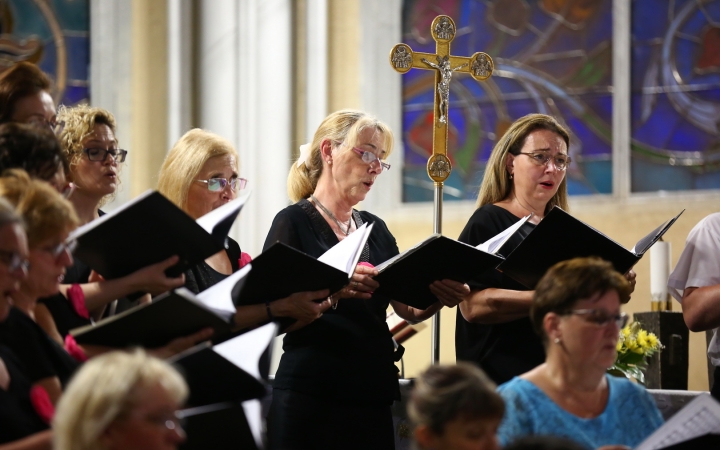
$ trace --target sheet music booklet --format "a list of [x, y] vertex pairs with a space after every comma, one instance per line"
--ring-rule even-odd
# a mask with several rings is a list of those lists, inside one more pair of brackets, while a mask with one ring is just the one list
[[[641, 443], [635, 450], [657, 450], [667, 448], [708, 435], [720, 435], [720, 404], [708, 394], [701, 394], [675, 414], [662, 426]], [[720, 440], [720, 436], [715, 436], [715, 445], [711, 448], [719, 448], [717, 445]], [[695, 447], [691, 446], [687, 448], [709, 448], [707, 447]]]

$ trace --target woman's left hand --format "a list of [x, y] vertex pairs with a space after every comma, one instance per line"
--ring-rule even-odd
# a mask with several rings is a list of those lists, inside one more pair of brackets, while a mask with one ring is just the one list
[[375, 268], [364, 265], [358, 265], [355, 270], [348, 285], [332, 297], [339, 298], [347, 298], [370, 299], [374, 291], [379, 287], [379, 283], [372, 278], [378, 275], [378, 272]]
[[455, 307], [464, 300], [466, 296], [470, 294], [470, 287], [466, 284], [447, 279], [433, 282], [429, 287], [432, 292], [445, 307]]

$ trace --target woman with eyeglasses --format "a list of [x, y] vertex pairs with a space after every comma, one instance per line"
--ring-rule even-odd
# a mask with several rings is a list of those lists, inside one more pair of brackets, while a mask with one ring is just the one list
[[[49, 417], [40, 410], [33, 401], [31, 392], [37, 391], [18, 356], [10, 347], [0, 343], [0, 425], [0, 449], [33, 450], [50, 449], [52, 435], [49, 429]], [[15, 211], [13, 206], [5, 199], [0, 197], [0, 328], [8, 318], [11, 312], [13, 299], [28, 272], [28, 247], [22, 219]]]
[[82, 367], [69, 385], [57, 409], [53, 423], [55, 450], [175, 450], [185, 439], [185, 434], [178, 420], [176, 413], [188, 397], [188, 386], [176, 369], [162, 360], [149, 356], [141, 350], [130, 352], [114, 352], [99, 356]]
[[[542, 114], [530, 114], [515, 121], [498, 141], [489, 158], [479, 192], [476, 210], [460, 235], [459, 240], [474, 246], [486, 241], [528, 215], [532, 216], [499, 252], [506, 256], [524, 239], [555, 205], [568, 211], [566, 173], [571, 160], [569, 153], [570, 137], [568, 131], [553, 117]], [[471, 285], [472, 291], [458, 309], [456, 321], [456, 359], [476, 363], [499, 385], [541, 364], [545, 357], [542, 345], [532, 331], [529, 315], [533, 292], [526, 287], [498, 271], [489, 271], [482, 275], [482, 282]], [[628, 277], [634, 287], [635, 274], [630, 270]]]
[[[168, 154], [159, 174], [158, 190], [190, 216], [196, 219], [236, 198], [237, 191], [245, 188], [247, 180], [239, 177], [239, 165], [237, 152], [229, 141], [219, 135], [200, 129], [192, 129], [180, 138]], [[186, 287], [197, 294], [217, 283], [250, 262], [250, 256], [242, 252], [237, 242], [227, 237], [225, 249], [203, 261], [185, 272]], [[327, 297], [327, 292], [303, 292], [270, 302], [276, 317], [289, 317], [308, 322], [314, 320], [330, 305], [326, 302], [316, 303], [315, 300]], [[241, 329], [268, 321], [266, 304], [239, 307], [234, 318], [235, 327]]]
[[[115, 135], [116, 123], [112, 114], [106, 110], [85, 105], [80, 105], [70, 108], [62, 107], [58, 117], [65, 125], [60, 135], [60, 140], [70, 165], [68, 176], [76, 188], [70, 198], [82, 226], [104, 214], [101, 207], [113, 198], [120, 184], [120, 171], [128, 151], [120, 149]], [[168, 278], [163, 271], [176, 263], [178, 258], [174, 257], [147, 267], [121, 278], [106, 281], [90, 270], [86, 264], [76, 258], [65, 274], [60, 294], [41, 299], [36, 312], [38, 323], [61, 344], [66, 340], [70, 329], [90, 324], [90, 318], [99, 319], [105, 311], [107, 305], [116, 300], [122, 309], [132, 306], [138, 299], [129, 300], [126, 296], [140, 292], [155, 295], [184, 284], [184, 277]], [[149, 301], [149, 295], [145, 295], [139, 301]]]
[[[316, 258], [367, 222], [375, 224], [349, 285], [328, 297], [332, 305], [319, 319], [296, 331], [289, 332], [284, 339], [284, 351], [273, 387], [273, 398], [268, 420], [270, 444], [275, 448], [292, 449], [338, 448], [349, 449], [394, 449], [394, 432], [390, 405], [399, 398], [398, 371], [393, 362], [400, 359], [385, 321], [387, 307], [391, 305], [400, 317], [415, 322], [428, 318], [444, 306], [456, 306], [469, 291], [467, 285], [447, 280], [433, 282], [430, 288], [439, 300], [424, 312], [373, 293], [379, 285], [373, 278], [378, 272], [374, 267], [399, 253], [395, 239], [380, 217], [353, 208], [373, 190], [377, 177], [391, 168], [385, 161], [393, 148], [393, 136], [390, 127], [362, 111], [340, 110], [326, 117], [315, 133], [311, 143], [303, 146], [298, 160], [292, 165], [288, 178], [288, 195], [296, 203], [277, 213], [265, 242], [265, 249], [279, 241]], [[267, 314], [275, 314], [271, 307]]]
[[55, 132], [59, 130], [54, 101], [50, 93], [52, 83], [49, 77], [35, 65], [27, 62], [20, 62], [8, 69], [0, 75], [0, 124], [12, 122], [31, 124], [40, 127], [47, 128]]
[[621, 312], [621, 304], [628, 301], [631, 289], [625, 277], [614, 270], [612, 264], [597, 258], [577, 258], [556, 264], [542, 278], [535, 290], [530, 315], [534, 329], [541, 338], [547, 355], [544, 363], [500, 386], [498, 391], [505, 401], [507, 411], [498, 433], [503, 446], [522, 436], [547, 434], [571, 439], [590, 449], [628, 447], [633, 449], [664, 422], [652, 398], [642, 386], [626, 379], [609, 375], [606, 371], [616, 360], [619, 331], [627, 323], [627, 315]]

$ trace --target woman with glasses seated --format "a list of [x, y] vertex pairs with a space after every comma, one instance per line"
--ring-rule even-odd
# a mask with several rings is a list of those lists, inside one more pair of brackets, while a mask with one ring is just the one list
[[387, 308], [391, 304], [400, 317], [413, 322], [425, 320], [444, 306], [455, 306], [470, 289], [466, 285], [448, 280], [436, 281], [429, 287], [439, 300], [424, 312], [373, 293], [380, 285], [372, 278], [378, 274], [374, 267], [399, 253], [395, 238], [380, 218], [368, 212], [354, 209], [373, 189], [377, 178], [391, 167], [385, 161], [392, 151], [393, 135], [389, 127], [373, 117], [360, 111], [340, 110], [326, 117], [315, 132], [312, 142], [302, 147], [298, 160], [291, 168], [288, 178], [288, 195], [296, 203], [277, 213], [265, 242], [265, 249], [279, 241], [316, 258], [367, 222], [375, 224], [349, 285], [329, 298], [332, 305], [319, 319], [299, 330], [288, 333], [284, 339], [284, 353], [276, 376], [268, 422], [270, 442], [274, 448], [293, 449], [337, 448], [350, 449], [394, 449], [394, 432], [390, 405], [399, 398], [398, 373], [394, 361], [400, 359], [385, 321]]
[[500, 386], [498, 391], [505, 401], [506, 413], [498, 432], [503, 447], [519, 437], [531, 435], [552, 435], [571, 439], [591, 449], [607, 446], [625, 446], [634, 448], [662, 424], [663, 419], [652, 398], [642, 386], [626, 379], [612, 376], [605, 371], [615, 363], [619, 333], [628, 320], [626, 314], [621, 312], [621, 304], [629, 301], [630, 287], [624, 276], [614, 270], [612, 264], [597, 258], [577, 258], [556, 264], [545, 275], [536, 287], [530, 314], [534, 329], [540, 336], [547, 355], [544, 363]]
[[[120, 149], [115, 135], [116, 123], [112, 114], [106, 110], [85, 105], [80, 105], [70, 108], [61, 108], [59, 118], [65, 125], [59, 137], [70, 166], [68, 177], [76, 188], [70, 198], [82, 226], [104, 214], [99, 208], [113, 198], [120, 184], [120, 171], [128, 151]], [[77, 258], [68, 269], [61, 287], [61, 294], [42, 299], [37, 309], [37, 322], [59, 342], [64, 342], [70, 329], [90, 324], [90, 317], [100, 319], [107, 305], [117, 299], [121, 309], [131, 306], [135, 301], [127, 300], [126, 296], [139, 292], [155, 295], [184, 284], [184, 277], [168, 278], [163, 271], [177, 262], [177, 257], [141, 269], [125, 277], [105, 281]], [[150, 296], [146, 295], [139, 301], [149, 301]]]
[[[477, 208], [460, 235], [459, 240], [474, 246], [486, 241], [528, 215], [533, 215], [499, 251], [506, 257], [532, 230], [555, 205], [568, 211], [566, 170], [571, 161], [569, 154], [570, 139], [568, 131], [553, 117], [541, 114], [530, 114], [515, 121], [498, 141], [489, 158], [477, 200]], [[456, 320], [456, 359], [476, 363], [493, 381], [500, 384], [541, 364], [545, 356], [541, 342], [535, 336], [528, 316], [534, 293], [526, 287], [498, 271], [489, 271], [482, 275], [482, 282], [471, 285], [472, 291], [460, 305]], [[635, 274], [632, 270], [627, 275], [633, 287], [635, 282]]]
[[103, 449], [112, 450], [143, 450], [174, 449], [185, 440], [185, 434], [180, 425], [176, 413], [188, 397], [188, 386], [179, 373], [170, 365], [139, 350], [131, 352], [113, 352], [98, 357], [84, 365], [69, 385], [57, 409], [53, 423], [54, 436], [53, 441], [55, 450]]
[[[180, 138], [168, 154], [159, 174], [158, 190], [190, 216], [196, 219], [235, 199], [238, 191], [245, 188], [247, 180], [239, 177], [239, 165], [237, 152], [229, 141], [218, 135], [201, 129], [192, 129]], [[250, 262], [250, 256], [242, 252], [237, 242], [227, 237], [225, 249], [185, 271], [186, 287], [196, 294], [212, 286]], [[307, 321], [315, 320], [328, 305], [327, 302], [315, 303], [315, 300], [327, 297], [327, 292], [304, 292], [271, 302], [276, 317], [290, 317]], [[266, 304], [239, 307], [234, 319], [237, 328], [241, 329], [268, 321]]]

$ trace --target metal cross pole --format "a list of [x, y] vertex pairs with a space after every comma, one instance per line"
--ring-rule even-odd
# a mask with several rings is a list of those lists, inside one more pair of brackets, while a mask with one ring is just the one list
[[[431, 25], [431, 34], [436, 43], [436, 54], [415, 52], [406, 44], [396, 44], [390, 52], [390, 61], [393, 68], [400, 73], [406, 73], [413, 68], [435, 70], [434, 126], [433, 131], [433, 152], [427, 163], [428, 176], [433, 180], [435, 189], [434, 196], [434, 233], [441, 234], [442, 224], [442, 204], [444, 183], [453, 169], [447, 156], [449, 96], [453, 72], [469, 73], [475, 80], [484, 81], [492, 75], [494, 64], [491, 57], [485, 53], [479, 51], [470, 57], [450, 56], [450, 44], [454, 38], [457, 30], [454, 22], [449, 16], [441, 15], [435, 18]], [[431, 362], [436, 365], [439, 361], [440, 337], [440, 312], [433, 317], [432, 328], [432, 347]]]

